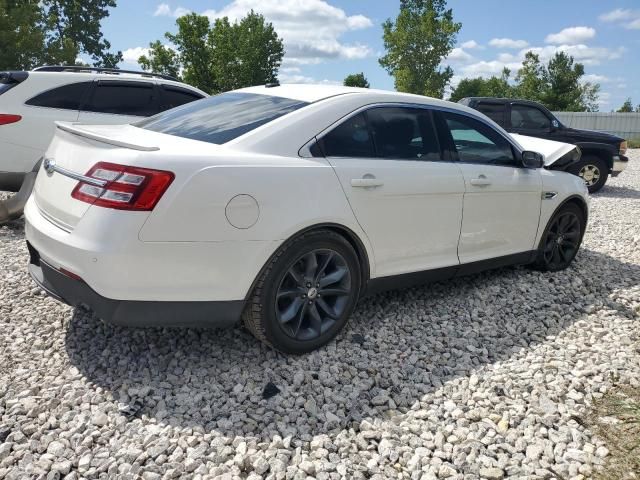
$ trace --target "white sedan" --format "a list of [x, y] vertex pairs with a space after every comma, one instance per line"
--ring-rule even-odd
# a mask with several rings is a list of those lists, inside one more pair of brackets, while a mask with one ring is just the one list
[[44, 290], [72, 306], [86, 306], [106, 321], [133, 326], [220, 326], [233, 324], [241, 318], [256, 337], [283, 352], [303, 353], [325, 344], [342, 329], [358, 300], [366, 292], [444, 279], [511, 264], [528, 264], [550, 272], [568, 267], [578, 250], [587, 224], [588, 198], [582, 179], [554, 168], [580, 157], [574, 146], [508, 134], [481, 113], [461, 105], [415, 95], [334, 86], [270, 85], [233, 91], [170, 110], [133, 125], [95, 126], [59, 123], [25, 210], [31, 275]]

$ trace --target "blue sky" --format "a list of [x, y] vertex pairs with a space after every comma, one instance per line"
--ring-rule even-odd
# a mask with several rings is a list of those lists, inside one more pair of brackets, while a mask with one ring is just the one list
[[[640, 100], [640, 0], [555, 0], [519, 1], [497, 0], [449, 0], [456, 21], [462, 22], [457, 47], [446, 61], [455, 71], [454, 83], [461, 78], [473, 76], [487, 76], [501, 71], [504, 65], [516, 71], [526, 51], [532, 49], [547, 59], [559, 50], [565, 50], [586, 66], [587, 79], [601, 84], [601, 111], [607, 111], [619, 107], [628, 96], [638, 105]], [[104, 33], [115, 49], [123, 50], [125, 57], [124, 67], [135, 67], [137, 58], [152, 40], [162, 39], [165, 31], [175, 31], [175, 17], [191, 10], [214, 18], [225, 15], [233, 19], [242, 17], [252, 8], [272, 22], [285, 42], [286, 55], [280, 73], [281, 82], [340, 82], [347, 74], [363, 71], [374, 88], [393, 89], [393, 80], [378, 64], [377, 59], [383, 52], [381, 23], [386, 19], [397, 15], [400, 1], [386, 0], [118, 0], [118, 6], [103, 23]]]

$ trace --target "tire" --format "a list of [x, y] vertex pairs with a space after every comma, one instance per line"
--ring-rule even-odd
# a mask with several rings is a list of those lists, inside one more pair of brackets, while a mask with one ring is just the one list
[[343, 328], [357, 303], [361, 287], [361, 271], [358, 256], [349, 242], [339, 234], [328, 230], [320, 230], [304, 234], [284, 244], [273, 256], [257, 280], [243, 313], [243, 320], [246, 327], [256, 338], [279, 351], [292, 354], [303, 354], [316, 349], [329, 342]]
[[565, 269], [571, 264], [580, 247], [584, 233], [586, 223], [584, 214], [580, 207], [573, 203], [568, 203], [553, 214], [543, 234], [538, 249], [536, 259], [532, 266], [537, 270], [546, 271], [557, 271]]
[[584, 179], [590, 193], [594, 193], [600, 190], [606, 183], [609, 173], [609, 169], [606, 163], [598, 157], [591, 155], [589, 155], [584, 157], [575, 165], [568, 170], [575, 175], [582, 177]]

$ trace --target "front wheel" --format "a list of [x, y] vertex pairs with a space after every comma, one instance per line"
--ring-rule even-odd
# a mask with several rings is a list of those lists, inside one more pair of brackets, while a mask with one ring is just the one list
[[584, 212], [576, 205], [571, 202], [556, 212], [549, 222], [541, 239], [534, 267], [543, 271], [557, 271], [567, 268], [572, 262], [579, 249], [584, 234], [585, 222]]
[[571, 167], [570, 172], [582, 178], [587, 186], [590, 193], [594, 193], [600, 190], [606, 183], [608, 176], [608, 168], [606, 164], [602, 159], [591, 155], [585, 157], [574, 166]]
[[322, 230], [305, 234], [287, 243], [276, 253], [259, 278], [243, 315], [244, 324], [258, 339], [282, 352], [298, 354], [309, 352], [329, 342], [345, 325], [357, 302], [361, 285], [360, 267], [357, 255], [348, 241], [335, 232]]

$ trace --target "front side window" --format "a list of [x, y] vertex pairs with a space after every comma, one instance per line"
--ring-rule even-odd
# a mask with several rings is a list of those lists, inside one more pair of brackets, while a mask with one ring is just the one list
[[151, 118], [135, 123], [137, 127], [171, 135], [217, 144], [222, 144], [232, 140], [254, 129], [307, 105], [307, 102], [280, 97], [240, 92], [228, 92], [178, 107], [159, 114]]
[[157, 105], [154, 93], [154, 85], [150, 83], [140, 82], [120, 82], [100, 81], [96, 87], [91, 99], [83, 110], [92, 112], [110, 114], [133, 116], [149, 116], [158, 112]]
[[372, 139], [369, 130], [366, 117], [362, 112], [349, 118], [332, 130], [321, 139], [322, 148], [326, 156], [331, 157], [375, 157], [375, 151]]
[[549, 130], [551, 126], [550, 119], [538, 108], [530, 106], [513, 104], [511, 108], [511, 122], [512, 128], [515, 128], [531, 130]]
[[86, 93], [92, 82], [81, 82], [64, 85], [44, 92], [28, 100], [25, 104], [28, 105], [49, 108], [72, 110], [79, 110], [82, 101]]
[[467, 116], [446, 112], [442, 112], [452, 139], [459, 161], [467, 163], [481, 163], [499, 165], [508, 165], [515, 166], [516, 164], [511, 145], [502, 135], [480, 121]]
[[425, 109], [397, 107], [376, 107], [368, 110], [366, 114], [373, 135], [377, 156], [382, 158], [430, 161], [440, 160], [440, 149], [435, 129], [434, 129], [430, 111]]

